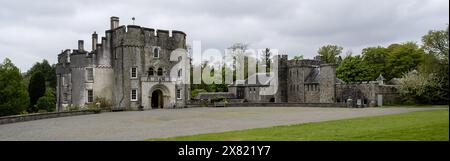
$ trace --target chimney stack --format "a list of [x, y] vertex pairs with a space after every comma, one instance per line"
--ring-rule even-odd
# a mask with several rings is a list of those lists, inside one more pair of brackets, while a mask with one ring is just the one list
[[94, 33], [92, 35], [92, 51], [95, 51], [97, 49], [98, 37], [98, 36], [94, 30]]
[[84, 52], [84, 41], [82, 40], [78, 40], [78, 51], [82, 52], [83, 50]]
[[115, 28], [119, 27], [119, 17], [112, 16], [110, 19], [111, 21], [111, 29], [115, 29]]

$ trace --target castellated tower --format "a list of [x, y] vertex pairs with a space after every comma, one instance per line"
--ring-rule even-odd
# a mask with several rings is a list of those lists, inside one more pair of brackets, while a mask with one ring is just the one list
[[334, 103], [335, 101], [335, 95], [336, 69], [336, 65], [332, 64], [324, 64], [320, 65], [320, 74], [319, 78], [320, 90], [320, 103]]
[[[171, 78], [169, 74], [172, 69], [178, 62], [169, 60], [171, 52], [176, 49], [186, 49], [186, 34], [180, 31], [157, 30], [134, 25], [120, 26], [118, 17], [111, 17], [111, 28], [105, 32], [105, 37], [101, 37], [100, 44], [96, 31], [92, 35], [92, 51], [89, 52], [84, 49], [84, 41], [79, 41], [78, 50], [67, 50], [58, 55], [57, 74], [58, 79], [57, 94], [57, 107], [58, 111], [63, 111], [75, 106], [80, 107], [95, 103], [97, 98], [102, 98], [108, 101], [112, 104], [112, 110], [136, 110], [143, 106], [143, 109], [184, 107], [190, 92], [186, 85], [175, 82], [175, 78]], [[184, 75], [185, 71], [179, 70], [180, 75]]]

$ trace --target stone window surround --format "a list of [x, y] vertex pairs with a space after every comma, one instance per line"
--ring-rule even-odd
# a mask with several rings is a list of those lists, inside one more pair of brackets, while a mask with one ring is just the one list
[[176, 89], [176, 98], [179, 100], [183, 99], [181, 97], [181, 89]]
[[87, 89], [86, 92], [86, 103], [90, 103], [94, 102], [94, 94], [93, 89]]
[[[94, 82], [94, 68], [92, 67], [86, 67], [85, 70], [86, 81], [89, 82]], [[92, 79], [89, 78], [91, 77], [89, 71], [89, 70], [93, 70], [92, 71], [91, 75], [92, 73]]]
[[178, 69], [178, 78], [181, 78], [183, 76], [182, 69]]
[[[132, 89], [131, 88], [130, 95], [130, 100], [134, 102], [134, 101], [138, 101], [138, 89], [134, 89], [136, 88]], [[134, 95], [135, 98], [133, 98]]]
[[153, 58], [160, 58], [160, 54], [161, 48], [157, 46], [154, 46], [152, 50], [153, 56]]
[[155, 75], [155, 71], [153, 67], [150, 67], [148, 73], [149, 76], [154, 76]]
[[[137, 79], [138, 77], [138, 68], [135, 66], [134, 66], [130, 68], [130, 75], [131, 79]], [[135, 76], [133, 76], [133, 70], [135, 70], [134, 74], [135, 72]]]

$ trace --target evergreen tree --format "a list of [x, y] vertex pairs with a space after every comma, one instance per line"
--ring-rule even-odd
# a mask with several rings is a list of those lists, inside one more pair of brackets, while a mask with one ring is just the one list
[[30, 82], [28, 88], [28, 92], [30, 96], [30, 105], [28, 109], [29, 112], [37, 112], [37, 108], [35, 106], [37, 101], [40, 97], [44, 96], [46, 88], [45, 82], [45, 78], [42, 72], [38, 71], [31, 76]]

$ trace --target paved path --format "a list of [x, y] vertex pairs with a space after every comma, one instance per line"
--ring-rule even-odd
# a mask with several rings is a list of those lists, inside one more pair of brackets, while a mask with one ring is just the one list
[[332, 120], [369, 116], [391, 114], [425, 110], [434, 110], [434, 108], [366, 108], [360, 109], [338, 108], [328, 108], [286, 107], [227, 107], [225, 108], [198, 108], [176, 109], [167, 109], [143, 111], [113, 112], [98, 114], [56, 118], [0, 125], [0, 140], [143, 140], [149, 138], [156, 138], [177, 136], [245, 129], [291, 124]]

